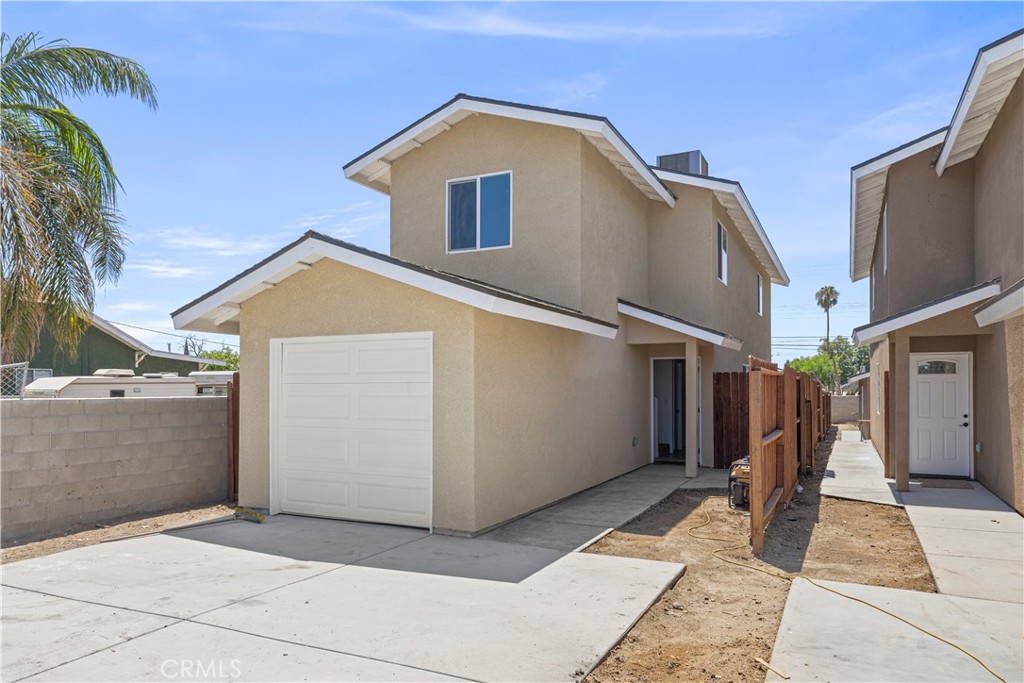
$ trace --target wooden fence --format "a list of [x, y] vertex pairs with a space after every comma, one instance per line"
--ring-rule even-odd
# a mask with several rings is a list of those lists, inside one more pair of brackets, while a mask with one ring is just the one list
[[818, 443], [824, 439], [831, 424], [830, 396], [813, 377], [788, 367], [780, 371], [776, 365], [750, 357], [748, 389], [748, 437], [751, 472], [750, 493], [751, 544], [755, 553], [763, 552], [765, 531], [780, 503], [786, 506], [795, 492], [800, 471], [810, 472], [814, 464], [814, 453]]
[[240, 375], [236, 371], [228, 385], [228, 475], [227, 496], [229, 500], [236, 501], [238, 497], [239, 443], [239, 403]]
[[728, 468], [733, 461], [749, 454], [749, 393], [748, 384], [749, 374], [740, 372], [714, 372], [713, 411], [714, 437], [714, 468]]

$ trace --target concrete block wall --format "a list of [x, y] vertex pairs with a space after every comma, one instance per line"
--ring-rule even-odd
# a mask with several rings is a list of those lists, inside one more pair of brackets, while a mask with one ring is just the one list
[[837, 424], [847, 422], [856, 422], [860, 420], [860, 396], [833, 395], [831, 399], [832, 415], [832, 423]]
[[0, 400], [0, 540], [5, 545], [55, 535], [72, 528], [137, 513], [156, 512], [178, 506], [218, 502], [226, 498], [228, 466], [227, 397], [206, 397], [50, 399]]

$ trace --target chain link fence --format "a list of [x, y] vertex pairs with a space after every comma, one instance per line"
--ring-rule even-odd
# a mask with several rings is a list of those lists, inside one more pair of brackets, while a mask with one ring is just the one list
[[20, 363], [4, 364], [0, 365], [0, 398], [22, 398], [28, 377], [28, 362], [22, 362]]

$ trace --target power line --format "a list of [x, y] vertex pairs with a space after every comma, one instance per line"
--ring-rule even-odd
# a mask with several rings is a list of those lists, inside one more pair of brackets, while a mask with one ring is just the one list
[[[126, 323], [114, 321], [109, 321], [115, 324], [121, 326], [137, 329], [160, 335], [169, 336], [185, 339], [195, 338], [188, 335], [177, 334]], [[238, 349], [240, 349], [239, 345], [226, 342], [212, 340], [205, 337], [198, 337], [201, 341], [212, 344], [220, 344]]]

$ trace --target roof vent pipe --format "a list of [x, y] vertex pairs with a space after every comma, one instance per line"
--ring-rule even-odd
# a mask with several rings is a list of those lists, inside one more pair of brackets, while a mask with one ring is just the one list
[[708, 176], [708, 165], [706, 160], [700, 150], [694, 150], [688, 152], [657, 156], [657, 166], [662, 169], [695, 175]]

